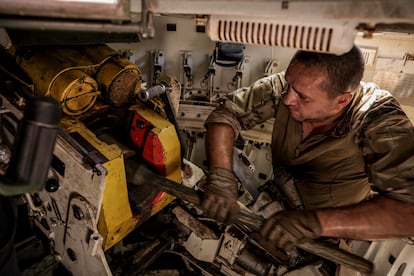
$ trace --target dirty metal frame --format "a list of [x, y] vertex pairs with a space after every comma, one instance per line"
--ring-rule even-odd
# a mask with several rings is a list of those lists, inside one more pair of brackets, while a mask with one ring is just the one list
[[317, 20], [323, 19], [346, 20], [354, 19], [358, 21], [363, 21], [374, 24], [380, 22], [384, 23], [401, 22], [413, 22], [412, 13], [414, 6], [413, 1], [399, 0], [392, 1], [386, 0], [369, 0], [363, 1], [345, 0], [301, 0], [297, 1], [287, 0], [280, 0], [276, 1], [262, 0], [253, 1], [245, 0], [200, 0], [196, 1], [190, 0], [160, 0], [156, 1], [150, 1], [151, 5], [150, 10], [155, 13], [164, 14], [178, 14], [232, 16], [252, 16], [252, 14], [266, 18], [278, 18], [282, 19], [291, 18], [300, 18], [304, 20], [312, 19]]
[[0, 7], [0, 27], [25, 29], [91, 31], [110, 32], [138, 32], [145, 38], [154, 36], [154, 28], [152, 21], [152, 15], [186, 15], [200, 19], [204, 18], [204, 24], [211, 15], [222, 17], [235, 16], [241, 19], [251, 17], [252, 13], [264, 19], [272, 19], [283, 20], [295, 18], [296, 22], [319, 22], [332, 21], [341, 22], [346, 25], [355, 23], [363, 31], [370, 32], [377, 26], [399, 24], [398, 28], [403, 23], [413, 26], [414, 22], [412, 15], [414, 11], [414, 1], [398, 0], [337, 1], [293, 1], [285, 0], [273, 1], [263, 0], [257, 1], [235, 0], [230, 1], [220, 0], [200, 0], [196, 1], [186, 0], [116, 0], [106, 1], [54, 0], [49, 1], [46, 6], [42, 0], [2, 0]]
[[103, 3], [99, 4], [90, 2], [68, 1], [49, 1], [47, 7], [42, 0], [33, 1], [19, 0], [2, 0], [2, 4], [0, 7], [0, 27], [5, 29], [24, 30], [57, 31], [95, 32], [102, 33], [137, 33], [143, 38], [152, 38], [155, 32], [152, 20], [152, 14], [149, 9], [149, 2], [152, 0], [143, 0], [140, 7], [136, 6], [137, 1], [127, 0], [114, 0], [114, 4]]
[[206, 22], [209, 16], [216, 16], [220, 18], [232, 17], [235, 16], [240, 19], [250, 18], [253, 14], [265, 20], [274, 19], [278, 21], [293, 20], [300, 23], [305, 22], [322, 23], [335, 22], [346, 25], [354, 25], [358, 27], [359, 31], [363, 31], [369, 34], [377, 28], [381, 30], [391, 31], [397, 28], [397, 31], [412, 30], [414, 22], [412, 15], [414, 11], [414, 2], [403, 0], [388, 1], [390, 0], [365, 0], [367, 1], [339, 0], [330, 1], [322, 0], [301, 0], [297, 1], [285, 0], [274, 1], [262, 0], [255, 1], [243, 0], [201, 0], [197, 1], [187, 0], [160, 0], [151, 2], [150, 10], [155, 14], [168, 15], [168, 14], [197, 15], [198, 19], [204, 18]]
[[[199, 205], [201, 201], [201, 195], [195, 190], [182, 185], [178, 185], [172, 181], [158, 175], [153, 172], [144, 164], [136, 162], [129, 162], [126, 166], [126, 177], [129, 183], [139, 184], [144, 183], [146, 179], [152, 179], [152, 184], [161, 190], [183, 200], [194, 204]], [[335, 247], [328, 243], [316, 240], [305, 241], [298, 245], [297, 246], [302, 249], [323, 258], [328, 259], [336, 263], [366, 274], [370, 275], [373, 269], [373, 265], [370, 261], [346, 251]], [[243, 225], [254, 231], [259, 231], [264, 222], [263, 218], [245, 209], [241, 208], [237, 218], [236, 224]]]

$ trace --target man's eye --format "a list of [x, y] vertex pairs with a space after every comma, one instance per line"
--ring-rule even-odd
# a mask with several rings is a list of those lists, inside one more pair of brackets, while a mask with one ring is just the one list
[[299, 96], [302, 100], [306, 100], [308, 98], [304, 96], [305, 95], [299, 94]]

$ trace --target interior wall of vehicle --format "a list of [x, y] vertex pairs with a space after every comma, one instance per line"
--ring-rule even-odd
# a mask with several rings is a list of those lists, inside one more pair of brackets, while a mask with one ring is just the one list
[[[139, 43], [123, 44], [111, 44], [112, 47], [121, 51], [130, 51], [130, 59], [141, 67], [144, 81], [149, 82], [152, 69], [152, 52], [160, 49], [164, 54], [164, 66], [162, 70], [162, 75], [170, 76], [182, 81], [183, 70], [182, 61], [183, 53], [191, 54], [193, 79], [192, 89], [201, 94], [205, 87], [200, 83], [209, 69], [209, 58], [213, 53], [215, 46], [215, 42], [210, 40], [204, 32], [197, 32], [196, 23], [193, 19], [184, 17], [154, 16], [154, 23], [157, 35], [152, 39], [144, 40]], [[366, 61], [366, 68], [363, 80], [368, 82], [372, 81], [378, 84], [381, 88], [389, 90], [398, 98], [412, 121], [414, 121], [414, 35], [407, 33], [381, 33], [373, 35], [369, 38], [365, 38], [360, 35], [356, 37], [355, 43], [363, 48]], [[285, 70], [295, 50], [287, 48], [251, 45], [245, 45], [244, 54], [247, 59], [243, 69], [242, 86], [248, 85], [253, 81], [264, 76], [267, 64], [272, 61], [271, 73]], [[214, 85], [215, 89], [222, 92], [234, 90], [235, 86], [231, 83], [237, 69], [235, 67], [223, 68], [216, 66]]]
[[[364, 81], [371, 81], [375, 83], [381, 88], [389, 91], [394, 94], [399, 101], [412, 122], [414, 122], [414, 38], [413, 34], [393, 33], [385, 33], [376, 35], [371, 38], [367, 39], [357, 36], [356, 43], [366, 49], [366, 67], [364, 77]], [[372, 58], [367, 56], [372, 54]]]
[[[163, 52], [162, 70], [160, 74], [172, 77], [180, 81], [185, 90], [192, 91], [193, 95], [206, 96], [208, 89], [204, 81], [210, 65], [210, 59], [215, 48], [216, 42], [210, 40], [204, 32], [197, 32], [196, 22], [190, 17], [154, 16], [155, 35], [153, 39], [144, 40], [139, 43], [123, 44], [110, 44], [111, 47], [130, 54], [130, 59], [141, 68], [143, 81], [147, 83], [147, 87], [151, 86], [151, 82], [154, 62], [154, 52], [158, 50]], [[391, 91], [400, 101], [403, 108], [414, 123], [414, 35], [407, 33], [379, 33], [366, 38], [358, 34], [354, 42], [361, 47], [365, 58], [366, 68], [363, 80], [367, 82], [374, 82], [382, 88]], [[224, 93], [232, 91], [238, 86], [247, 86], [257, 79], [265, 75], [282, 71], [286, 69], [291, 58], [295, 52], [295, 49], [267, 46], [245, 45], [244, 54], [245, 60], [242, 66], [225, 67], [215, 66], [214, 83], [214, 93]], [[204, 131], [203, 122], [213, 107], [207, 98], [194, 97], [189, 99], [189, 105], [182, 101], [177, 116], [178, 125], [184, 133], [185, 154], [186, 158], [206, 170], [206, 161], [204, 149]], [[272, 174], [272, 169], [266, 160], [270, 161], [270, 143], [272, 128], [272, 122], [257, 126], [254, 130], [241, 134], [250, 146], [245, 151], [250, 152], [249, 157], [254, 160], [256, 167], [262, 169], [256, 172], [256, 177], [264, 183]], [[190, 62], [192, 77], [192, 82], [189, 87], [184, 78], [184, 69], [183, 60], [184, 55], [191, 56]], [[237, 85], [234, 80], [238, 70], [242, 72], [241, 80]]]
[[[215, 94], [224, 94], [232, 91], [240, 86], [246, 86], [263, 76], [285, 70], [292, 56], [296, 50], [287, 48], [251, 45], [245, 45], [243, 61], [233, 66], [225, 67], [211, 64], [211, 57], [216, 46], [216, 42], [210, 40], [206, 34], [193, 18], [186, 16], [154, 16], [154, 23], [156, 31], [154, 38], [145, 39], [138, 43], [112, 43], [108, 45], [128, 56], [130, 60], [140, 68], [142, 77], [146, 87], [150, 87], [153, 83], [154, 67], [154, 55], [155, 51], [161, 51], [162, 55], [158, 61], [162, 67], [159, 75], [172, 77], [178, 80], [187, 92], [183, 97], [177, 115], [177, 120], [183, 134], [186, 159], [191, 161], [200, 167], [205, 168], [204, 133], [203, 123], [207, 115], [214, 107], [210, 87]], [[366, 63], [366, 69], [363, 81], [373, 81], [381, 87], [390, 91], [398, 98], [410, 118], [414, 123], [414, 35], [405, 33], [385, 33], [373, 35], [370, 39], [358, 35], [355, 41], [363, 50]], [[259, 180], [257, 187], [272, 177], [270, 141], [272, 122], [258, 126], [257, 132], [252, 131], [243, 136], [247, 141], [245, 152], [249, 160], [255, 167], [255, 179]], [[368, 259], [374, 261], [380, 271], [384, 272], [389, 270], [392, 265], [390, 260], [395, 258], [406, 243], [398, 240], [398, 247], [393, 247], [388, 244], [382, 246], [375, 244], [378, 248], [367, 250], [367, 246], [356, 251]], [[206, 77], [214, 66], [214, 80], [212, 88], [207, 85]], [[191, 81], [186, 80], [185, 66], [190, 67]], [[413, 258], [407, 253], [401, 259], [406, 263]]]
[[[205, 32], [196, 32], [196, 22], [191, 18], [163, 16], [155, 16], [154, 21], [156, 32], [154, 39], [144, 40], [138, 43], [130, 44], [111, 44], [112, 47], [121, 50], [129, 50], [133, 53], [132, 60], [139, 65], [143, 72], [143, 78], [150, 79], [148, 75], [151, 70], [151, 52], [155, 50], [160, 50], [164, 51], [165, 66], [163, 69], [163, 74], [175, 77], [179, 80], [182, 73], [181, 56], [183, 52], [189, 52], [192, 57], [194, 79], [193, 84], [194, 89], [200, 87], [200, 82], [208, 70], [209, 62], [209, 58], [213, 53], [215, 46], [215, 42], [210, 40]], [[274, 72], [283, 70], [288, 63], [294, 51], [293, 49], [264, 46], [250, 45], [245, 45], [244, 56], [248, 57], [247, 68], [243, 76], [242, 85], [248, 85], [254, 80], [263, 76], [266, 63], [271, 59], [276, 59], [278, 65]], [[232, 91], [234, 87], [229, 84], [235, 73], [235, 67], [223, 68], [217, 66], [216, 71], [215, 87], [222, 91]], [[168, 31], [167, 26], [175, 25], [176, 31]]]

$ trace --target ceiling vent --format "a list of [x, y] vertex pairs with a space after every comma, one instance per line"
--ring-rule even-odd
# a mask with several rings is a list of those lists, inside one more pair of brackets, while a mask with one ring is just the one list
[[357, 32], [354, 25], [347, 22], [341, 23], [337, 21], [333, 22], [315, 22], [307, 23], [299, 21], [281, 21], [257, 19], [251, 18], [247, 19], [242, 17], [238, 18], [219, 16], [211, 16], [207, 24], [207, 31], [210, 38], [214, 41], [218, 41], [248, 44], [263, 45], [292, 48], [310, 51], [339, 54], [342, 54], [351, 49]]

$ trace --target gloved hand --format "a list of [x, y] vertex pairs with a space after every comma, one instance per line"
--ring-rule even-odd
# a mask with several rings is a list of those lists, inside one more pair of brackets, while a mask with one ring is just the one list
[[260, 232], [264, 238], [274, 243], [276, 247], [289, 251], [293, 249], [298, 244], [304, 241], [319, 238], [322, 230], [319, 220], [315, 212], [311, 211], [284, 211], [276, 214], [270, 218], [264, 223]]
[[207, 175], [207, 181], [202, 202], [201, 203], [201, 207], [205, 215], [214, 219], [219, 222], [227, 224], [231, 223], [236, 219], [239, 212], [239, 207], [237, 203], [238, 195], [238, 189], [236, 180], [233, 172], [223, 168], [211, 168]]

